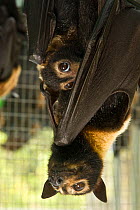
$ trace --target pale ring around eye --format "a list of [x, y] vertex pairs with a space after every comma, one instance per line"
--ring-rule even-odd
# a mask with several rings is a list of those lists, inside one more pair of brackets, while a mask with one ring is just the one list
[[69, 62], [62, 62], [58, 65], [58, 69], [62, 72], [67, 72], [71, 71]]
[[80, 182], [78, 183], [77, 183], [72, 186], [75, 191], [80, 191], [84, 189], [85, 187], [85, 183], [84, 182]]

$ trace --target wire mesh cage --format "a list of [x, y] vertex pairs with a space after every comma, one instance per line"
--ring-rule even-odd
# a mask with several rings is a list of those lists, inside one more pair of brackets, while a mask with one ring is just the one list
[[[57, 195], [47, 200], [42, 200], [41, 197], [42, 188], [44, 183], [47, 178], [47, 165], [50, 154], [50, 149], [53, 138], [53, 134], [47, 114], [45, 102], [39, 91], [39, 84], [38, 73], [34, 64], [28, 62], [27, 51], [27, 43], [25, 40], [22, 47], [20, 59], [22, 67], [22, 72], [17, 86], [7, 97], [3, 99], [3, 105], [0, 111], [0, 142], [1, 146], [0, 151], [0, 166], [1, 170], [0, 177], [1, 182], [0, 187], [0, 210], [20, 209], [23, 210], [27, 209], [42, 210], [46, 209], [51, 210], [60, 209], [71, 210], [69, 209], [82, 210], [102, 209], [107, 210], [140, 210], [140, 158], [139, 154], [140, 146], [140, 133], [139, 129], [140, 123], [139, 119], [140, 111], [140, 99], [139, 94], [137, 94], [135, 104], [134, 102], [132, 121], [128, 131], [123, 134], [109, 151], [105, 159], [103, 176], [107, 186], [108, 202], [107, 204], [102, 203], [95, 198], [92, 193], [82, 196], [67, 196]], [[23, 4], [23, 1], [17, 1], [19, 5]]]

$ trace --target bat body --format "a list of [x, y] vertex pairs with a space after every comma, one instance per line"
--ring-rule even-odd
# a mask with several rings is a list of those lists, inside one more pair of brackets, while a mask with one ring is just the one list
[[21, 42], [25, 37], [26, 33], [25, 26], [23, 22], [23, 18], [21, 14], [19, 12], [16, 6], [15, 0], [9, 0], [11, 1], [5, 0], [1, 0], [0, 3], [0, 97], [7, 95], [16, 85], [19, 77], [21, 68], [20, 67], [18, 57], [20, 50], [21, 46]]
[[111, 96], [106, 101], [91, 120], [85, 127], [82, 131], [70, 145], [62, 147], [52, 144], [52, 155], [49, 161], [48, 170], [48, 179], [44, 186], [42, 197], [47, 198], [52, 196], [59, 192], [66, 195], [68, 194], [77, 195], [88, 193], [92, 191], [98, 199], [104, 202], [107, 202], [105, 185], [101, 177], [102, 174], [104, 158], [107, 151], [118, 135], [124, 132], [128, 125], [130, 120], [130, 110], [128, 110], [128, 97], [123, 93], [116, 93]]
[[[140, 58], [140, 34], [139, 30], [140, 24], [140, 13], [131, 7], [120, 7], [120, 1], [106, 1], [102, 11], [99, 1], [62, 1], [59, 6], [55, 3], [60, 1], [54, 1], [55, 24], [53, 28], [53, 35], [49, 41], [42, 59], [42, 63], [38, 65], [38, 68], [42, 82], [41, 89], [49, 102], [49, 110], [55, 129], [54, 143], [52, 147], [52, 155], [48, 164], [49, 177], [44, 186], [42, 198], [49, 198], [57, 193], [79, 195], [93, 191], [96, 197], [105, 202], [107, 202], [105, 185], [101, 177], [103, 167], [104, 157], [109, 147], [121, 133], [125, 131], [130, 121], [130, 110], [135, 91], [139, 80], [140, 74], [139, 64]], [[80, 10], [80, 4], [85, 6]], [[68, 11], [71, 12], [69, 17]], [[37, 47], [37, 53], [39, 48]]]
[[[48, 124], [47, 119], [42, 117], [47, 115], [47, 110], [44, 98], [37, 87], [39, 84], [38, 77], [38, 73], [33, 65], [29, 65], [29, 67], [27, 63], [27, 69], [30, 69], [30, 72], [23, 68], [20, 79], [19, 80], [18, 86], [14, 91], [19, 96], [16, 98], [14, 98], [12, 93], [7, 97], [5, 103], [4, 107], [0, 110], [0, 116], [2, 115], [4, 118], [4, 122], [5, 122], [2, 127], [2, 130], [6, 133], [8, 137], [6, 142], [4, 144], [0, 145], [7, 150], [15, 151], [22, 148], [25, 144], [27, 144], [30, 139], [42, 128], [47, 124]], [[10, 113], [8, 112], [14, 113], [9, 116], [7, 113]], [[26, 51], [25, 47], [23, 50]], [[16, 115], [14, 114], [17, 113]]]
[[[96, 113], [77, 136], [72, 143], [68, 146], [61, 147], [54, 144], [52, 147], [52, 156], [49, 163], [48, 167], [49, 173], [48, 172], [49, 178], [45, 184], [42, 196], [44, 198], [54, 195], [58, 192], [65, 194], [84, 194], [92, 191], [95, 195], [98, 198], [102, 201], [106, 202], [107, 199], [106, 196], [105, 184], [101, 178], [103, 166], [104, 158], [107, 151], [111, 145], [120, 134], [124, 132], [129, 124], [130, 118], [130, 112], [131, 106], [130, 106], [135, 90], [135, 88], [130, 90], [128, 95], [125, 90], [121, 92], [117, 91], [110, 96]], [[66, 107], [70, 92], [70, 91], [61, 90], [61, 92], [57, 100], [54, 104], [54, 114], [58, 123], [60, 122]], [[117, 53], [118, 41], [115, 46], [115, 43], [113, 39], [113, 44], [114, 50], [106, 51], [102, 56], [102, 63], [100, 63], [101, 68], [107, 69], [110, 65], [109, 55], [114, 53], [114, 58], [117, 61], [116, 51]], [[42, 77], [45, 78], [43, 73], [44, 69], [42, 71]], [[128, 51], [126, 48], [126, 53], [124, 50], [125, 56]], [[110, 46], [110, 40], [109, 42], [107, 46]], [[121, 45], [123, 45], [124, 42], [122, 40]], [[121, 53], [121, 47], [120, 49], [120, 55]], [[129, 83], [129, 86], [133, 85]], [[75, 145], [78, 144], [77, 148]], [[115, 29], [113, 27], [112, 31]], [[121, 57], [118, 56], [120, 60]]]
[[[54, 34], [55, 34], [48, 47], [46, 53], [46, 57], [45, 61], [40, 65], [38, 65], [38, 69], [40, 73], [40, 78], [44, 83], [44, 87], [50, 91], [51, 91], [51, 96], [53, 103], [53, 111], [55, 112], [54, 116], [57, 123], [61, 118], [62, 113], [64, 113], [67, 106], [68, 100], [81, 62], [84, 56], [89, 39], [95, 23], [97, 19], [97, 15], [98, 11], [97, 1], [93, 1], [89, 0], [87, 2], [83, 1], [70, 1], [66, 0], [56, 5], [57, 22]], [[47, 71], [45, 70], [47, 66]], [[76, 14], [79, 13], [79, 15]]]

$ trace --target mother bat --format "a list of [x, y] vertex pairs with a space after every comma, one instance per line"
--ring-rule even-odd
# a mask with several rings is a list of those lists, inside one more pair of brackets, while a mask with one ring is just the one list
[[[31, 25], [33, 15], [33, 9], [30, 3], [26, 1], [26, 9], [28, 25], [30, 51], [31, 59], [37, 62], [41, 81], [41, 89], [46, 98], [55, 133], [54, 140], [52, 147], [52, 155], [49, 161], [48, 170], [48, 179], [45, 184], [43, 189], [42, 198], [47, 198], [52, 196], [59, 192], [63, 194], [81, 195], [92, 191], [99, 200], [107, 202], [106, 187], [101, 177], [102, 173], [104, 157], [108, 149], [118, 136], [126, 130], [130, 120], [130, 114], [132, 101], [138, 84], [140, 73], [140, 12], [131, 6], [127, 6], [124, 1], [114, 0], [110, 1], [84, 0], [65, 0], [61, 1], [57, 1], [42, 1], [42, 7], [37, 7], [41, 18], [40, 22], [36, 26], [37, 32], [33, 33], [34, 29]], [[37, 6], [38, 2], [37, 0], [34, 6]], [[45, 6], [45, 11], [41, 9]]]

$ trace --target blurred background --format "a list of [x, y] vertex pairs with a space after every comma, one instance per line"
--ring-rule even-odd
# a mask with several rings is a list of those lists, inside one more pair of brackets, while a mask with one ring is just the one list
[[[25, 39], [22, 43], [19, 61], [22, 67], [22, 71], [17, 86], [6, 96], [0, 98], [0, 181], [0, 210], [56, 210], [68, 210], [72, 209], [77, 210], [90, 210], [94, 209], [107, 210], [140, 210], [140, 157], [139, 153], [140, 149], [140, 98], [138, 92], [133, 108], [132, 121], [130, 126], [123, 136], [119, 137], [117, 141], [109, 151], [105, 159], [103, 177], [107, 187], [108, 203], [105, 204], [96, 199], [92, 193], [84, 196], [67, 196], [57, 195], [46, 200], [41, 199], [42, 188], [47, 178], [47, 165], [50, 154], [50, 149], [53, 138], [53, 134], [47, 114], [45, 102], [40, 93], [38, 74], [36, 66], [28, 61], [28, 49], [27, 40]], [[23, 0], [17, 0], [16, 3], [21, 11], [23, 7]]]

